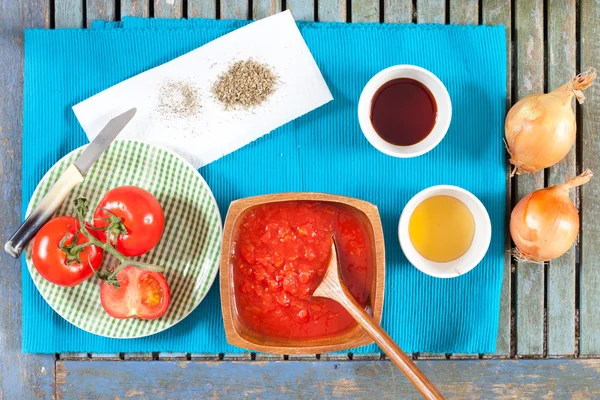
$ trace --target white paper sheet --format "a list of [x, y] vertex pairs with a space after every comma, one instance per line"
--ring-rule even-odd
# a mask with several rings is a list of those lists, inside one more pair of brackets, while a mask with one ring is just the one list
[[[133, 107], [137, 107], [137, 114], [118, 138], [139, 139], [166, 147], [174, 151], [198, 168], [240, 148], [282, 125], [332, 100], [332, 96], [289, 11], [252, 23], [169, 62], [133, 77], [97, 94], [72, 107], [90, 142], [111, 118]], [[211, 88], [219, 75], [227, 70], [235, 61], [251, 59], [269, 65], [279, 77], [277, 89], [263, 104], [249, 109], [227, 109], [211, 94]], [[191, 116], [172, 116], [160, 111], [160, 104], [164, 104], [164, 99], [159, 99], [161, 91], [168, 82], [191, 82], [198, 93], [200, 108]]]

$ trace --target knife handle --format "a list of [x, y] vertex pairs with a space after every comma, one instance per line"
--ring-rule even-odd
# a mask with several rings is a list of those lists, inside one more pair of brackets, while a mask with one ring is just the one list
[[5, 245], [4, 250], [14, 258], [18, 258], [23, 249], [45, 223], [49, 221], [53, 215], [63, 202], [73, 188], [84, 180], [83, 176], [74, 164], [71, 164], [61, 175], [41, 201]]

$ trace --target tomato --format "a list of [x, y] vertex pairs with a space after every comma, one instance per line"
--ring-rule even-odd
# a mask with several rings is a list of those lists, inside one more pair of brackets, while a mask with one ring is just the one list
[[127, 266], [118, 273], [116, 277], [120, 285], [119, 289], [115, 289], [113, 285], [103, 282], [100, 289], [100, 296], [102, 305], [106, 312], [113, 317], [121, 319], [132, 318], [151, 320], [161, 317], [168, 309], [170, 302], [170, 288], [163, 274], [156, 272], [152, 272], [139, 268], [131, 266]]
[[[113, 189], [106, 193], [96, 208], [94, 215], [94, 227], [107, 227], [108, 222], [98, 218], [109, 218], [111, 213], [122, 219], [126, 232], [119, 234], [116, 241], [116, 249], [125, 256], [138, 256], [148, 252], [158, 243], [162, 235], [164, 227], [164, 213], [159, 203], [153, 195], [144, 189], [132, 186], [121, 186]], [[106, 242], [106, 231], [96, 231], [96, 235], [101, 241]]]
[[[61, 216], [50, 220], [37, 232], [32, 245], [32, 260], [37, 271], [47, 280], [55, 284], [63, 286], [75, 286], [88, 279], [93, 273], [92, 268], [97, 270], [102, 262], [103, 256], [103, 249], [93, 245], [84, 248], [79, 255], [79, 261], [67, 262], [67, 254], [60, 247], [60, 243], [66, 234], [66, 239], [63, 245], [67, 246], [72, 244], [76, 233], [79, 229], [79, 221], [73, 217]], [[80, 233], [77, 238], [77, 244], [87, 243], [88, 239]]]
[[299, 340], [324, 338], [340, 334], [356, 325], [350, 314], [338, 303], [330, 299], [313, 297], [313, 292], [321, 283], [330, 259], [332, 234], [335, 237], [343, 280], [354, 298], [363, 306], [368, 302], [374, 267], [369, 234], [358, 213], [341, 205], [301, 201], [262, 204], [247, 212], [237, 228], [232, 256], [236, 309], [242, 323], [261, 336]]

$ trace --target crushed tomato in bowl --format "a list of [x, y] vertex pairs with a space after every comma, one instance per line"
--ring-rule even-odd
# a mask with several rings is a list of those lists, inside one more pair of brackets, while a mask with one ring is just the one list
[[335, 238], [343, 280], [355, 299], [362, 305], [366, 305], [369, 297], [374, 263], [371, 238], [363, 221], [352, 208], [330, 203], [303, 201], [288, 201], [257, 206], [246, 213], [237, 227], [231, 258], [235, 291], [235, 305], [241, 322], [255, 333], [269, 337], [289, 339], [316, 339], [337, 335], [355, 326], [355, 322], [342, 306], [330, 299], [311, 297], [322, 280], [330, 259], [331, 237]]

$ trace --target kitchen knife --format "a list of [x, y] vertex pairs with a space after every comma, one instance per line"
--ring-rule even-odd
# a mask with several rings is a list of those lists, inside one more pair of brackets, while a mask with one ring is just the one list
[[90, 168], [134, 116], [138, 109], [132, 108], [109, 121], [102, 130], [83, 151], [76, 161], [65, 170], [37, 206], [25, 220], [15, 233], [5, 245], [4, 250], [14, 258], [18, 257], [27, 243], [31, 240], [43, 225], [48, 222], [73, 188], [84, 180], [84, 176]]

